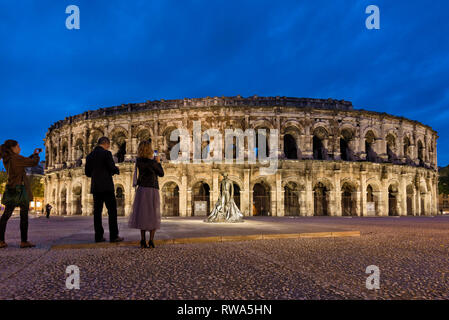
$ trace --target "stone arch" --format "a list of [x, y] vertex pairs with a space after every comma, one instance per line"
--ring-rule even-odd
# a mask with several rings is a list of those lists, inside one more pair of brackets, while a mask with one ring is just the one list
[[387, 134], [385, 138], [386, 142], [386, 151], [388, 158], [388, 162], [395, 163], [399, 162], [398, 161], [398, 155], [397, 157], [398, 148], [397, 135], [391, 132]]
[[346, 126], [340, 129], [339, 140], [339, 141], [340, 146], [339, 147], [341, 160], [348, 161], [352, 161], [356, 160], [352, 145], [355, 138], [355, 130], [351, 127]]
[[398, 203], [399, 192], [398, 183], [393, 182], [388, 185], [387, 194], [388, 192], [388, 215], [391, 216], [399, 216]]
[[163, 183], [161, 190], [161, 208], [162, 216], [180, 216], [180, 210], [179, 212], [180, 207], [179, 202], [180, 197], [179, 194], [179, 184], [172, 180], [168, 180]]
[[126, 145], [128, 137], [128, 133], [127, 130], [120, 126], [116, 126], [111, 132], [111, 151], [117, 158], [117, 162], [119, 163], [124, 162], [126, 153]]
[[136, 135], [135, 138], [137, 139], [137, 143], [139, 143], [142, 141], [149, 140], [152, 136], [152, 132], [151, 128], [144, 126], [139, 126], [136, 131]]
[[417, 158], [419, 162], [419, 166], [424, 166], [425, 162], [425, 153], [426, 151], [423, 143], [421, 139], [418, 139], [417, 146]]
[[81, 166], [82, 162], [82, 158], [83, 158], [85, 153], [84, 152], [85, 148], [84, 146], [84, 142], [82, 138], [78, 138], [75, 140], [74, 151], [74, 158], [76, 166]]
[[287, 216], [298, 216], [301, 214], [300, 205], [300, 186], [296, 183], [292, 181], [289, 181], [284, 184], [283, 190], [284, 188], [284, 215]]
[[172, 159], [171, 158], [170, 154], [173, 147], [181, 141], [180, 136], [178, 136], [178, 140], [176, 141], [172, 141], [170, 140], [170, 136], [173, 131], [177, 129], [177, 127], [170, 125], [165, 128], [162, 135], [163, 137], [163, 149], [167, 160], [175, 160], [178, 158]]
[[82, 205], [82, 185], [78, 183], [72, 189], [72, 215], [82, 215], [83, 208]]
[[65, 168], [67, 167], [68, 157], [69, 150], [68, 146], [68, 142], [65, 138], [62, 143], [61, 150], [61, 163], [63, 164], [63, 168]]
[[327, 148], [329, 146], [327, 146], [329, 138], [329, 134], [327, 130], [322, 126], [317, 126], [313, 131], [313, 159], [318, 160], [328, 160], [329, 158]]
[[314, 186], [313, 190], [314, 196], [313, 198], [314, 202], [314, 216], [328, 216], [329, 214], [329, 196], [330, 190], [328, 186], [324, 183], [322, 182], [317, 182]]
[[375, 150], [375, 146], [377, 138], [373, 130], [369, 129], [371, 130], [367, 130], [364, 137], [365, 143], [366, 160], [372, 162], [380, 162], [380, 159], [378, 155]]
[[414, 215], [414, 194], [415, 192], [414, 187], [412, 184], [408, 184], [406, 188], [406, 211], [407, 215]]
[[117, 208], [117, 215], [120, 216], [125, 216], [125, 205], [126, 201], [125, 196], [125, 189], [123, 185], [121, 184], [117, 184], [115, 185], [115, 189]]
[[67, 205], [68, 205], [67, 201], [67, 197], [68, 195], [66, 186], [65, 186], [61, 189], [60, 196], [60, 215], [67, 215], [68, 210], [67, 209]]
[[379, 194], [380, 190], [377, 184], [372, 182], [367, 182], [366, 192], [366, 196], [367, 208], [366, 212], [367, 216], [378, 215], [379, 211]]
[[[270, 151], [269, 138], [270, 132], [273, 128], [272, 124], [269, 122], [265, 120], [259, 120], [261, 121], [257, 121], [254, 123], [255, 145], [255, 153], [256, 157], [259, 157], [259, 152], [262, 153], [262, 157], [266, 157], [265, 158], [269, 157]], [[263, 152], [264, 150], [262, 142], [265, 141], [265, 152]], [[259, 130], [265, 130], [265, 133], [262, 131], [259, 132]], [[262, 139], [264, 140], [260, 140], [260, 138]]]
[[411, 158], [410, 155], [411, 140], [410, 139], [406, 134], [403, 138], [403, 153], [404, 157], [409, 158]]
[[357, 195], [357, 187], [355, 183], [348, 181], [346, 181], [341, 184], [341, 200], [342, 216], [357, 216], [357, 200], [358, 202]]
[[192, 184], [191, 190], [191, 194], [192, 216], [207, 216], [210, 212], [210, 197], [211, 193], [210, 186], [207, 182], [208, 181], [200, 180]]
[[272, 215], [271, 210], [271, 189], [270, 185], [263, 180], [260, 180], [254, 184], [252, 188], [253, 194], [253, 202], [252, 206], [253, 210], [253, 215], [264, 216], [268, 216]]

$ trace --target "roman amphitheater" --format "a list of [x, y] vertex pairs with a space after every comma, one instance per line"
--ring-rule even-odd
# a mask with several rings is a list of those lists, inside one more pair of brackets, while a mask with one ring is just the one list
[[[352, 103], [344, 100], [279, 97], [246, 97], [237, 96], [153, 101], [98, 109], [66, 118], [53, 124], [46, 134], [45, 202], [53, 205], [53, 213], [60, 215], [92, 215], [93, 199], [90, 193], [90, 179], [84, 175], [85, 156], [92, 150], [100, 136], [109, 136], [112, 142], [111, 149], [121, 173], [114, 177], [119, 215], [130, 215], [134, 193], [132, 178], [138, 142], [151, 137], [154, 146], [163, 156], [164, 177], [159, 179], [162, 216], [205, 216], [218, 198], [222, 172], [227, 172], [234, 185], [234, 200], [244, 215], [295, 216], [365, 216], [428, 215], [437, 214], [437, 189], [438, 181], [436, 145], [437, 133], [429, 127], [418, 122], [384, 113], [353, 109]], [[192, 162], [184, 164], [170, 158], [170, 152], [178, 141], [170, 141], [170, 133], [178, 127], [193, 132], [193, 121], [201, 121], [202, 132], [210, 128], [227, 129], [277, 129], [279, 133], [278, 150], [275, 155], [278, 160], [277, 170], [271, 175], [262, 175], [259, 169], [264, 164], [258, 163]], [[208, 142], [202, 141], [202, 146], [206, 149]], [[246, 138], [245, 159], [248, 155]]]

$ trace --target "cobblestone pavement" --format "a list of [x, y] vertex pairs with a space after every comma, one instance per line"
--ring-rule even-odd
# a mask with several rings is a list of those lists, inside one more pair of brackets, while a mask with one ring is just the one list
[[[449, 216], [432, 217], [370, 218], [314, 218], [313, 223], [318, 225], [331, 223], [338, 227], [362, 231], [360, 237], [336, 238], [264, 240], [197, 244], [162, 245], [152, 249], [142, 249], [130, 247], [54, 250], [44, 245], [34, 249], [19, 249], [13, 242], [8, 249], [0, 249], [0, 299], [333, 299], [449, 299]], [[80, 290], [65, 289], [66, 270], [67, 265], [77, 265], [80, 269]], [[369, 264], [380, 267], [380, 290], [366, 290], [365, 282], [368, 275], [364, 271]], [[51, 242], [52, 230], [50, 226], [40, 234], [43, 241]], [[16, 221], [11, 221], [12, 234], [17, 232]], [[307, 222], [307, 218], [296, 218], [295, 223]]]

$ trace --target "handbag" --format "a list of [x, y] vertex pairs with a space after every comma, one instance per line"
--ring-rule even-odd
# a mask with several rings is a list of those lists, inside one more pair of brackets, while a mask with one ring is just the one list
[[[13, 187], [11, 186], [6, 185], [4, 194], [3, 194], [1, 203], [6, 206], [15, 206], [13, 207], [22, 206], [28, 206], [29, 204], [29, 198], [24, 184], [22, 184], [21, 185], [17, 185]], [[8, 169], [8, 173], [10, 172], [9, 167], [10, 169], [10, 164], [9, 162]], [[23, 175], [22, 177], [22, 183], [23, 183]]]

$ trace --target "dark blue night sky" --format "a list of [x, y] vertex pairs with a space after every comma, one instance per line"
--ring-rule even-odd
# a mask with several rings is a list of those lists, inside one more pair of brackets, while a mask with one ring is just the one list
[[[91, 109], [157, 99], [176, 99], [215, 96], [280, 96], [342, 99], [352, 101], [355, 108], [385, 112], [420, 121], [438, 131], [438, 162], [440, 166], [449, 165], [449, 89], [449, 4], [448, 0], [426, 1], [344, 1], [330, 0], [298, 1], [229, 0], [93, 1], [24, 1], [0, 0], [0, 92], [1, 120], [0, 141], [10, 138], [19, 140], [24, 154], [30, 154], [35, 147], [42, 147], [47, 128], [56, 121]], [[365, 7], [370, 4], [379, 5], [381, 30], [367, 30], [365, 26]], [[81, 30], [67, 30], [65, 8], [72, 4], [80, 6]]]

